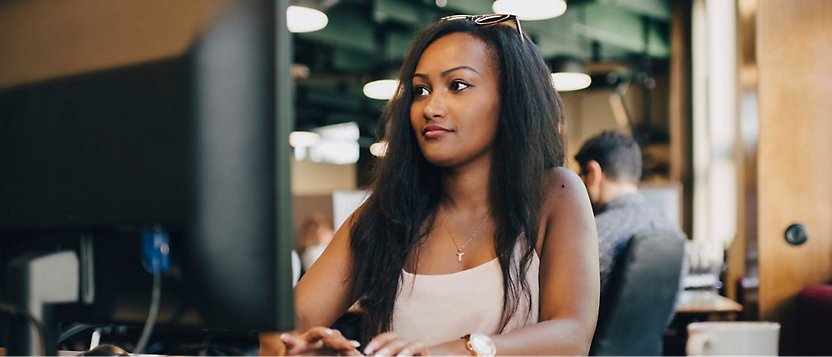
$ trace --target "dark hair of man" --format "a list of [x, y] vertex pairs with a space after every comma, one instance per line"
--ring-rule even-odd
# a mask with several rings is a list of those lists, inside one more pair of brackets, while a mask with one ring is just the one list
[[575, 158], [582, 170], [589, 161], [593, 160], [598, 162], [605, 176], [612, 181], [621, 182], [638, 183], [641, 177], [642, 163], [642, 155], [638, 143], [630, 137], [617, 131], [610, 130], [601, 133], [587, 140], [583, 145]]
[[[480, 26], [464, 19], [432, 23], [417, 36], [401, 68], [397, 93], [388, 103], [382, 115], [378, 134], [389, 142], [385, 157], [377, 162], [369, 199], [361, 206], [351, 229], [353, 266], [351, 274], [353, 296], [359, 300], [366, 313], [361, 330], [361, 338], [365, 340], [390, 329], [395, 300], [400, 287], [401, 273], [409, 253], [414, 252], [414, 260], [418, 265], [419, 248], [435, 222], [437, 209], [444, 196], [440, 178], [441, 169], [427, 162], [421, 152], [410, 124], [410, 107], [413, 99], [412, 78], [422, 53], [436, 39], [452, 33], [467, 33], [487, 43], [498, 72], [501, 103], [488, 192], [495, 224], [494, 243], [504, 282], [501, 332], [517, 309], [521, 293], [531, 297], [525, 274], [533, 256], [542, 203], [547, 191], [550, 169], [563, 165], [562, 104], [550, 81], [550, 72], [537, 49], [527, 37], [523, 42], [514, 28], [502, 25]], [[513, 254], [519, 240], [524, 250], [518, 265]], [[515, 281], [521, 284], [518, 292]]]

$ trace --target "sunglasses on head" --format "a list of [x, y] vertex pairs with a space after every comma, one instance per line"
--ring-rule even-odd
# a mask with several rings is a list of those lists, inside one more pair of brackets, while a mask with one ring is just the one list
[[500, 24], [504, 24], [512, 27], [516, 30], [522, 42], [524, 37], [522, 31], [519, 21], [516, 15], [510, 14], [484, 14], [482, 15], [454, 15], [442, 17], [439, 21], [446, 21], [463, 20], [470, 21], [480, 26], [491, 26]]

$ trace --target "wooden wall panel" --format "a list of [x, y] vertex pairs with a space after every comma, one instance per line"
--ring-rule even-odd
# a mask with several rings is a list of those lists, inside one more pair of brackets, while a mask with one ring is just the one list
[[672, 51], [668, 95], [668, 108], [670, 143], [670, 163], [669, 178], [671, 182], [680, 182], [684, 189], [682, 193], [682, 228], [691, 238], [692, 234], [693, 179], [692, 146], [692, 118], [691, 75], [692, 63], [691, 52], [691, 14], [692, 0], [676, 0], [671, 2], [671, 37]]
[[0, 2], [0, 70], [0, 89], [26, 83], [166, 58], [181, 54], [188, 49], [202, 28], [228, 4], [227, 0], [167, 0], [121, 1], [93, 0], [72, 1], [29, 0]]
[[[797, 331], [795, 325], [795, 297], [803, 286], [832, 280], [832, 165], [832, 65], [832, 42], [828, 39], [832, 24], [832, 1], [818, 0], [767, 0], [758, 2], [757, 33], [757, 54], [759, 74], [759, 111], [760, 115], [758, 165], [759, 191], [759, 235], [760, 319], [781, 321], [781, 354], [794, 354]], [[808, 242], [800, 246], [791, 246], [784, 239], [784, 231], [791, 223], [806, 223], [810, 234]]]

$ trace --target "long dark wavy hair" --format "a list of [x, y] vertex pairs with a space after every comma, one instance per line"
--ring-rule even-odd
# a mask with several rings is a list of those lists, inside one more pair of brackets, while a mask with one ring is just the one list
[[[526, 280], [526, 271], [531, 262], [536, 244], [542, 201], [546, 197], [550, 169], [563, 165], [564, 149], [562, 132], [563, 106], [550, 80], [550, 71], [537, 49], [528, 37], [523, 40], [516, 29], [504, 25], [481, 26], [465, 19], [434, 22], [418, 34], [401, 68], [397, 93], [384, 108], [378, 134], [389, 142], [386, 155], [376, 163], [370, 197], [360, 208], [351, 228], [351, 246], [353, 265], [351, 273], [352, 293], [366, 311], [360, 338], [365, 341], [380, 333], [390, 330], [395, 300], [400, 288], [401, 273], [409, 254], [414, 254], [414, 261], [418, 263], [419, 246], [428, 234], [435, 221], [437, 208], [445, 193], [441, 184], [442, 169], [431, 164], [423, 157], [410, 124], [410, 108], [413, 98], [412, 77], [423, 51], [435, 40], [451, 33], [467, 33], [485, 42], [499, 71], [500, 112], [488, 190], [491, 212], [495, 222], [494, 245], [503, 276], [503, 307], [500, 330], [504, 329], [511, 317], [517, 312], [521, 293], [531, 298], [530, 289]], [[523, 249], [518, 261], [513, 252], [518, 243]]]

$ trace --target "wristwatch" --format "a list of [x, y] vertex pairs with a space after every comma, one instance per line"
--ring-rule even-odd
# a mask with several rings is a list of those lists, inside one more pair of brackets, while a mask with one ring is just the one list
[[475, 333], [464, 336], [461, 338], [466, 340], [465, 345], [471, 355], [479, 357], [494, 357], [496, 354], [496, 347], [490, 337], [483, 334]]

